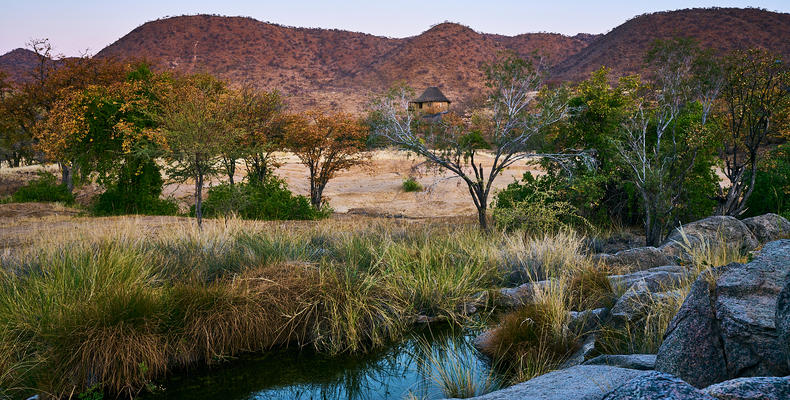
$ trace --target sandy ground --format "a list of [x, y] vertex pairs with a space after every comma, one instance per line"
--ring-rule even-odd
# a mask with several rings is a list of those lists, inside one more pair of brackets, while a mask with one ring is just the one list
[[[331, 207], [338, 213], [353, 213], [391, 215], [400, 215], [410, 217], [440, 217], [475, 214], [475, 210], [471, 197], [464, 182], [453, 175], [432, 169], [428, 170], [420, 159], [402, 152], [392, 151], [378, 151], [373, 153], [370, 162], [366, 165], [339, 172], [328, 184], [324, 193]], [[275, 173], [286, 180], [290, 189], [295, 193], [309, 195], [308, 171], [292, 154], [279, 154], [278, 158], [282, 164]], [[505, 170], [494, 182], [494, 192], [505, 187], [515, 179], [520, 179], [526, 171], [538, 171], [537, 167], [521, 162]], [[164, 194], [192, 204], [193, 183], [184, 184], [170, 184], [165, 187]], [[409, 176], [414, 176], [424, 187], [425, 191], [407, 193], [402, 190], [402, 181]], [[485, 167], [490, 166], [493, 160], [490, 156], [477, 157]], [[240, 162], [236, 179], [241, 180], [244, 176], [244, 167]], [[206, 185], [218, 184], [219, 180], [214, 180]]]

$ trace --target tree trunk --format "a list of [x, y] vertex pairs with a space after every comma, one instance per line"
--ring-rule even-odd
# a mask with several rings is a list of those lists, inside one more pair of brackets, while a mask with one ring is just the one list
[[310, 192], [311, 202], [314, 208], [319, 209], [321, 208], [322, 198], [322, 194], [324, 186], [319, 183], [315, 182], [311, 179], [311, 188]]
[[73, 182], [73, 169], [65, 163], [59, 163], [61, 171], [61, 184], [65, 185], [69, 193], [72, 193], [74, 185]]
[[481, 231], [486, 231], [486, 233], [489, 229], [486, 216], [486, 208], [487, 208], [485, 204], [482, 205], [477, 208], [478, 215], [478, 219]]
[[235, 176], [236, 164], [236, 159], [226, 158], [224, 160], [226, 172], [227, 172], [229, 180], [229, 183], [232, 187], [235, 183], [234, 176]]
[[203, 230], [202, 229], [202, 196], [203, 178], [203, 174], [199, 171], [196, 176], [195, 183], [195, 213], [199, 229]]

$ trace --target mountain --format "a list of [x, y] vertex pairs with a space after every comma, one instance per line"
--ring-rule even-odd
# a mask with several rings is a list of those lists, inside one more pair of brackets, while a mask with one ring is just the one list
[[[603, 64], [613, 69], [614, 76], [642, 71], [645, 52], [655, 40], [682, 36], [694, 38], [702, 45], [724, 52], [736, 48], [759, 46], [778, 52], [790, 59], [790, 14], [754, 9], [713, 8], [670, 11], [637, 16], [603, 35], [581, 34], [570, 36], [548, 33], [529, 33], [513, 36], [480, 33], [460, 24], [441, 23], [416, 36], [404, 38], [390, 38], [340, 30], [288, 27], [259, 21], [251, 18], [198, 15], [167, 18], [143, 24], [99, 52], [96, 57], [143, 57], [156, 62], [160, 68], [188, 72], [209, 72], [236, 84], [251, 84], [260, 88], [280, 90], [296, 110], [318, 106], [355, 112], [363, 111], [370, 96], [399, 81], [404, 81], [419, 91], [428, 86], [438, 86], [456, 104], [474, 101], [481, 96], [484, 83], [480, 65], [491, 60], [501, 51], [510, 50], [522, 55], [538, 52], [551, 72], [552, 81], [581, 80]], [[30, 68], [31, 52], [18, 49], [0, 57], [0, 69], [8, 71], [13, 79], [22, 79]]]
[[772, 12], [754, 8], [741, 9], [735, 8], [709, 8], [705, 9], [689, 9], [640, 15], [615, 28], [606, 34], [593, 40], [589, 45], [557, 64], [553, 70], [553, 77], [562, 80], [577, 80], [586, 78], [593, 71], [604, 65], [610, 68], [618, 75], [637, 73], [643, 69], [645, 54], [655, 40], [682, 37], [692, 38], [702, 46], [718, 50], [721, 53], [740, 48], [761, 47], [782, 54], [786, 60], [790, 60], [790, 14]]
[[32, 77], [33, 70], [38, 62], [38, 57], [33, 51], [21, 48], [17, 48], [5, 54], [0, 56], [0, 70], [6, 73], [9, 81], [14, 82], [18, 82], [26, 80]]

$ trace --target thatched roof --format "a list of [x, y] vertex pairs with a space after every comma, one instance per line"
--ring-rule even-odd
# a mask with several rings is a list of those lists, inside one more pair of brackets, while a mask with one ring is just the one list
[[438, 102], [445, 102], [450, 103], [450, 100], [445, 97], [438, 87], [432, 86], [434, 87], [428, 87], [418, 98], [413, 101], [415, 103]]

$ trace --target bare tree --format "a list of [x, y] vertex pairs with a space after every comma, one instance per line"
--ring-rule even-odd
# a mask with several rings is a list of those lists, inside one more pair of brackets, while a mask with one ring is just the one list
[[723, 90], [724, 109], [721, 116], [726, 130], [720, 154], [725, 164], [724, 173], [730, 182], [730, 186], [719, 193], [719, 204], [716, 214], [738, 216], [746, 210], [746, 203], [754, 189], [757, 167], [760, 155], [759, 150], [769, 136], [779, 132], [782, 127], [780, 114], [790, 106], [790, 70], [782, 61], [780, 56], [771, 54], [763, 50], [752, 49], [747, 51], [735, 51], [727, 60], [725, 65], [726, 83]]
[[[564, 118], [568, 112], [565, 98], [560, 91], [543, 90], [543, 74], [540, 67], [511, 53], [506, 53], [498, 61], [484, 67], [490, 91], [487, 108], [469, 123], [461, 119], [446, 116], [440, 124], [426, 124], [408, 107], [415, 94], [412, 90], [404, 86], [394, 88], [373, 103], [372, 109], [375, 122], [373, 126], [374, 133], [393, 145], [421, 156], [439, 168], [450, 171], [465, 182], [476, 208], [481, 229], [488, 230], [486, 215], [489, 195], [494, 181], [503, 170], [519, 161], [536, 156], [563, 157], [558, 154], [538, 154], [532, 151], [533, 140], [547, 127]], [[481, 153], [489, 154], [493, 159], [491, 166], [486, 168], [479, 161]]]
[[[705, 123], [720, 86], [714, 79], [709, 82], [701, 82], [695, 71], [705, 71], [704, 66], [699, 63], [699, 52], [689, 40], [677, 39], [664, 42], [657, 42], [649, 55], [649, 60], [654, 64], [653, 85], [637, 83], [630, 90], [635, 99], [633, 108], [621, 125], [621, 136], [616, 146], [622, 160], [627, 166], [629, 175], [641, 198], [645, 214], [645, 225], [646, 245], [656, 246], [660, 243], [669, 227], [675, 224], [674, 212], [683, 193], [684, 180], [694, 165], [700, 148], [704, 146]], [[698, 113], [700, 120], [687, 127], [679, 128], [678, 117], [700, 98], [702, 111]]]

